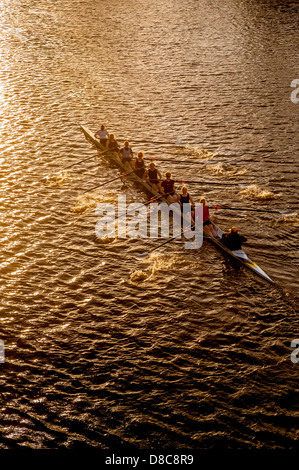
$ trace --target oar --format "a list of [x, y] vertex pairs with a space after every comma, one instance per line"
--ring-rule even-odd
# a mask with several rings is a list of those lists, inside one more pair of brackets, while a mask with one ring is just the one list
[[184, 230], [178, 235], [169, 239], [155, 247], [146, 252], [134, 255], [135, 258], [144, 258], [148, 256], [149, 254], [150, 253], [156, 250], [179, 237], [188, 231], [191, 230], [191, 227], [188, 228]]
[[141, 209], [141, 208], [154, 202], [164, 197], [168, 197], [166, 196], [172, 193], [164, 193], [159, 195], [155, 197], [154, 197], [147, 201], [143, 204], [139, 206], [135, 209], [132, 211], [126, 212], [115, 218], [115, 221], [119, 220], [121, 217], [132, 214], [137, 210]]
[[113, 150], [107, 149], [103, 151], [99, 151], [98, 157], [99, 156], [101, 156], [108, 152], [111, 152], [109, 151], [113, 152]]
[[[100, 152], [96, 155], [94, 155], [85, 159], [81, 159], [81, 160], [76, 162], [61, 169], [56, 171], [63, 171], [72, 167], [84, 161], [88, 161], [93, 158], [99, 156], [101, 156], [106, 153], [110, 151], [110, 149], [108, 149], [102, 152], [98, 151]], [[60, 158], [59, 156], [58, 158]]]
[[213, 206], [210, 208], [215, 209], [223, 209], [234, 210], [238, 210], [243, 211], [241, 210], [248, 211], [260, 212], [271, 213], [277, 213], [285, 215], [286, 214], [292, 214], [296, 215], [298, 213], [293, 211], [287, 210], [288, 211], [270, 210], [257, 209], [247, 208], [238, 207], [220, 206]]
[[135, 170], [132, 170], [131, 172], [125, 173], [114, 178], [110, 180], [105, 182], [106, 183], [102, 183], [99, 185], [95, 186], [92, 188], [84, 192], [83, 194], [85, 194], [92, 191], [97, 188], [99, 188], [116, 180], [120, 178], [123, 178], [135, 172]]
[[[172, 193], [166, 193], [164, 194], [160, 194], [160, 195], [153, 198], [152, 198], [143, 204], [132, 211], [126, 212], [120, 215], [114, 219], [114, 222], [127, 215], [129, 215], [133, 213], [140, 208], [144, 207], [144, 206], [154, 202]], [[93, 217], [98, 214], [94, 214], [92, 215], [90, 214], [86, 216], [93, 216]], [[110, 235], [112, 234], [107, 234], [108, 238], [110, 238]], [[111, 222], [113, 221], [111, 218]]]
[[[67, 169], [68, 169], [82, 162], [83, 161], [87, 161], [93, 158], [98, 155], [94, 155], [86, 159], [83, 159], [68, 166], [58, 170], [56, 170], [56, 173], [64, 171]], [[45, 181], [49, 178], [48, 176], [43, 178], [43, 181]]]
[[[137, 210], [142, 208], [144, 206], [154, 202], [172, 193], [164, 193], [154, 197], [147, 201], [143, 204], [139, 206], [135, 209], [132, 211], [122, 214], [118, 217], [114, 218], [116, 222], [117, 220], [125, 215], [129, 215], [133, 213]], [[94, 217], [98, 214], [88, 214], [85, 216], [90, 217]]]
[[184, 180], [175, 180], [176, 182], [181, 183], [186, 183], [190, 184], [195, 183], [193, 184], [211, 185], [216, 185], [233, 186], [243, 186], [241, 187], [249, 186], [249, 183], [226, 183], [220, 182], [202, 181]]
[[159, 157], [155, 158], [149, 158], [151, 157], [146, 158], [145, 156], [145, 160], [150, 160], [151, 162], [158, 161], [163, 161], [171, 163], [182, 163], [180, 164], [189, 163], [197, 163], [205, 165], [211, 165], [211, 164], [215, 165], [218, 163], [216, 162], [204, 162], [196, 160], [182, 160], [164, 159]]
[[[100, 157], [104, 155], [105, 153], [110, 152], [110, 149], [108, 149], [102, 152], [98, 151], [100, 152], [96, 155], [94, 156], [96, 157]], [[98, 163], [95, 163], [97, 164], [89, 168], [90, 169], [92, 169], [98, 167]]]
[[99, 155], [99, 154], [95, 155], [94, 155], [86, 159], [83, 159], [65, 167], [61, 170], [58, 171], [63, 171], [72, 167], [84, 161], [87, 161]]

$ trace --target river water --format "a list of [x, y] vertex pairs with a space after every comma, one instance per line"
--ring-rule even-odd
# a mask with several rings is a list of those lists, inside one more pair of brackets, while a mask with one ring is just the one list
[[[0, 13], [1, 191], [1, 317], [0, 338], [5, 344], [5, 362], [0, 365], [1, 403], [0, 448], [91, 448], [110, 449], [131, 446], [136, 449], [191, 448], [292, 449], [298, 439], [298, 364], [291, 361], [291, 342], [299, 337], [298, 304], [298, 215], [263, 212], [211, 210], [211, 216], [225, 231], [234, 224], [248, 237], [247, 252], [277, 283], [273, 286], [228, 260], [206, 240], [199, 250], [185, 250], [181, 241], [170, 243], [139, 262], [132, 254], [157, 246], [162, 240], [120, 239], [101, 240], [96, 237], [94, 209], [99, 202], [116, 203], [117, 195], [127, 195], [127, 202], [145, 202], [148, 197], [128, 183], [110, 181], [118, 171], [102, 159], [80, 131], [80, 122], [95, 131], [103, 123], [121, 141], [128, 137], [134, 150], [156, 159], [161, 171], [168, 169], [179, 179], [229, 183], [233, 185], [189, 184], [189, 190], [196, 202], [204, 194], [209, 204], [279, 211], [298, 209], [298, 104], [291, 102], [292, 81], [299, 78], [298, 57], [298, 2], [277, 0], [191, 0], [179, 1], [115, 0], [2, 0]], [[85, 191], [106, 181], [106, 185], [84, 196]], [[68, 169], [64, 168], [82, 159], [90, 159]]]

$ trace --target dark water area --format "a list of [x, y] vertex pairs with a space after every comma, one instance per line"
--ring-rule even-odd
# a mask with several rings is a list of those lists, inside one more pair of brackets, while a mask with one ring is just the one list
[[[0, 136], [1, 185], [0, 336], [5, 348], [5, 363], [0, 363], [1, 409], [0, 448], [64, 449], [85, 448], [184, 449], [295, 449], [298, 439], [299, 396], [298, 391], [298, 363], [291, 361], [291, 342], [299, 337], [298, 304], [298, 156], [299, 152], [298, 121], [299, 105], [291, 101], [292, 81], [299, 78], [298, 55], [298, 1], [204, 0], [174, 1], [120, 0], [28, 1], [12, 0], [0, 2], [0, 101], [1, 105]], [[161, 240], [124, 239], [100, 240], [95, 235], [96, 217], [90, 217], [99, 202], [116, 204], [118, 195], [126, 195], [128, 203], [146, 201], [147, 196], [131, 184], [118, 180], [108, 184], [118, 171], [102, 159], [80, 131], [80, 122], [96, 132], [102, 122], [121, 141], [128, 137], [134, 150], [156, 159], [162, 173], [170, 169], [176, 178], [233, 184], [190, 184], [189, 189], [196, 202], [204, 195], [210, 205], [241, 207], [242, 211], [210, 210], [213, 220], [226, 231], [234, 224], [248, 237], [246, 251], [275, 282], [273, 286], [227, 259], [206, 240], [200, 250], [185, 250], [180, 240], [170, 243], [139, 262], [132, 254], [155, 247]], [[281, 211], [294, 209], [294, 214], [247, 211], [243, 208]], [[99, 190], [83, 195], [88, 189], [107, 181]], [[83, 159], [87, 160], [68, 169], [64, 168]]]

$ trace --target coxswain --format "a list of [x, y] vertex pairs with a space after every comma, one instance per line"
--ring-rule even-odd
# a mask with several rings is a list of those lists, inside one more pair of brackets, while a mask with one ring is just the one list
[[144, 174], [143, 178], [147, 180], [147, 182], [151, 185], [152, 189], [158, 192], [162, 193], [161, 181], [162, 177], [160, 171], [156, 168], [154, 163], [152, 161], [149, 166], [149, 168]]
[[188, 189], [186, 186], [182, 186], [181, 190], [181, 194], [178, 197], [178, 198], [177, 202], [180, 204], [182, 212], [185, 211], [186, 214], [186, 205], [184, 210], [184, 204], [186, 204], [188, 205], [187, 210], [187, 212], [191, 212], [191, 216], [193, 223], [194, 221], [194, 203], [192, 198], [188, 191]]
[[107, 146], [107, 142], [108, 140], [109, 134], [104, 125], [101, 125], [100, 129], [95, 133], [95, 137], [100, 139], [100, 144], [101, 144], [105, 147]]
[[120, 147], [118, 143], [115, 139], [115, 138], [114, 134], [110, 134], [108, 140], [107, 148], [111, 151], [119, 153], [119, 147]]
[[[203, 229], [206, 234], [215, 238], [219, 238], [210, 219], [209, 210], [209, 208], [206, 202], [206, 199], [202, 197], [199, 202], [203, 205]], [[196, 210], [195, 213], [195, 223], [197, 222], [196, 219]]]
[[161, 182], [162, 189], [165, 194], [168, 194], [167, 199], [168, 202], [172, 203], [177, 201], [178, 197], [176, 193], [175, 187], [174, 185], [175, 181], [170, 177], [172, 176], [170, 171], [167, 171], [165, 174], [165, 180]]
[[242, 244], [248, 240], [245, 236], [241, 235], [238, 233], [238, 229], [236, 227], [232, 227], [228, 232], [223, 234], [221, 240], [222, 244], [224, 245], [232, 251], [238, 250], [242, 249]]
[[132, 160], [133, 154], [132, 148], [129, 146], [129, 142], [127, 139], [124, 143], [124, 147], [120, 149], [120, 154], [122, 162], [122, 163], [126, 165], [130, 170], [135, 169], [135, 162]]
[[138, 152], [137, 157], [135, 161], [135, 173], [138, 177], [142, 179], [144, 175], [145, 171], [145, 163], [143, 157], [143, 152], [139, 151], [141, 152]]

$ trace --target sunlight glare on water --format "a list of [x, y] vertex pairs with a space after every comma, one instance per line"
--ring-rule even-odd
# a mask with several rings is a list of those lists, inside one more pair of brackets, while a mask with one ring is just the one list
[[[0, 79], [1, 245], [0, 270], [1, 316], [0, 339], [5, 345], [5, 360], [0, 369], [2, 425], [0, 448], [59, 448], [94, 447], [110, 449], [130, 445], [136, 448], [243, 448], [295, 448], [298, 432], [295, 425], [298, 398], [295, 364], [290, 361], [290, 342], [298, 336], [298, 216], [286, 217], [278, 213], [249, 211], [245, 209], [298, 210], [298, 106], [290, 101], [292, 79], [298, 78], [298, 7], [296, 2], [240, 0], [217, 1], [127, 0], [23, 1], [0, 2]], [[128, 137], [135, 154], [141, 150], [147, 159], [153, 158], [162, 175], [169, 169], [177, 180], [196, 181], [187, 185], [195, 201], [204, 195], [211, 207], [230, 206], [241, 210], [210, 209], [211, 217], [224, 231], [235, 225], [249, 239], [245, 250], [277, 284], [272, 286], [224, 256], [207, 240], [199, 250], [185, 250], [177, 239], [138, 262], [133, 255], [153, 249], [161, 240], [96, 238], [94, 208], [101, 202], [115, 204], [119, 195], [126, 195], [128, 203], [147, 201], [148, 195], [123, 178], [114, 179], [120, 171], [103, 158], [79, 130], [82, 123], [95, 132], [103, 122], [121, 144]]]

